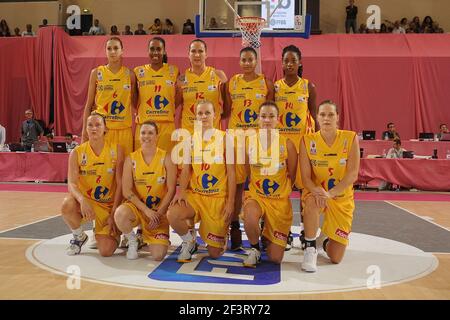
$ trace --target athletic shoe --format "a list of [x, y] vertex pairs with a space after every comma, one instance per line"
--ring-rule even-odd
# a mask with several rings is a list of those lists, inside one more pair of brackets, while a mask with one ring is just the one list
[[180, 253], [177, 258], [177, 262], [183, 263], [190, 262], [191, 262], [192, 256], [193, 254], [197, 252], [198, 248], [198, 245], [195, 240], [191, 241], [183, 241], [182, 243], [182, 247], [180, 251]]
[[128, 260], [134, 260], [138, 258], [138, 240], [136, 239], [132, 239], [134, 240], [128, 240], [128, 248], [126, 256]]
[[125, 249], [128, 248], [128, 240], [126, 236], [125, 235], [121, 235], [121, 240], [119, 246], [119, 248]]
[[95, 228], [93, 228], [92, 233], [92, 238], [88, 239], [90, 240], [88, 244], [88, 248], [91, 249], [97, 249], [97, 244], [95, 234]]
[[138, 248], [139, 250], [145, 246], [146, 246], [146, 244], [143, 239], [142, 229], [137, 229], [136, 236], [136, 238], [138, 242]]
[[230, 230], [230, 234], [231, 246], [230, 250], [233, 251], [237, 251], [242, 249], [242, 230], [241, 232], [240, 228], [235, 228], [231, 227]]
[[243, 262], [244, 267], [256, 268], [256, 265], [260, 263], [261, 259], [261, 252], [258, 250], [254, 248], [250, 248], [250, 250], [247, 257]]
[[70, 245], [66, 250], [67, 255], [73, 256], [74, 255], [78, 255], [81, 251], [81, 247], [85, 244], [88, 239], [87, 233], [83, 232], [82, 233], [80, 236], [73, 236], [73, 239], [70, 240]]
[[285, 251], [289, 251], [292, 247], [293, 249], [293, 241], [294, 241], [292, 233], [291, 234], [290, 230], [287, 238], [287, 241], [285, 249]]
[[316, 248], [312, 247], [309, 247], [304, 250], [304, 254], [303, 261], [301, 266], [302, 270], [306, 271], [307, 272], [316, 272], [317, 270], [317, 257], [318, 253]]

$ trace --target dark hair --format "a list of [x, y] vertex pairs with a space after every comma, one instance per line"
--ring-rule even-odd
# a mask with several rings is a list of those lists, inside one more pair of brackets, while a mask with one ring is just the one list
[[154, 21], [154, 23], [159, 22], [161, 23], [160, 19], [158, 18], [157, 17]]
[[395, 143], [399, 145], [401, 145], [401, 140], [397, 138], [396, 138], [392, 141]]
[[163, 45], [165, 54], [164, 52], [163, 56], [163, 63], [167, 63], [168, 61], [167, 53], [165, 52], [166, 46], [165, 40], [163, 38], [159, 37], [154, 37], [150, 39], [148, 43], [148, 48], [150, 47], [150, 43], [155, 40], [158, 41], [160, 41]]
[[394, 123], [390, 122], [387, 124], [387, 128], [389, 129], [389, 126], [394, 125]]
[[405, 17], [403, 18], [402, 18], [400, 23], [403, 24], [404, 20], [406, 22], [409, 20]]
[[53, 139], [54, 137], [55, 136], [51, 133], [46, 134], [46, 137], [49, 138]]
[[206, 42], [200, 39], [197, 38], [195, 39], [190, 42], [189, 48], [190, 50], [191, 45], [195, 42], [199, 42], [203, 44], [205, 48], [205, 53], [207, 50], [207, 46]]
[[439, 128], [442, 129], [443, 126], [447, 126], [446, 123], [441, 123], [443, 124], [440, 124]]
[[[432, 26], [433, 24], [433, 18], [432, 20], [431, 16], [426, 16], [423, 21], [422, 24], [422, 28], [424, 28], [426, 26]], [[429, 19], [430, 21], [430, 23], [425, 22]]]
[[119, 37], [115, 36], [111, 37], [106, 41], [106, 43], [110, 41], [118, 41], [120, 44], [122, 49], [123, 49], [123, 45], [122, 41]]
[[148, 120], [146, 121], [141, 124], [141, 129], [142, 127], [142, 126], [146, 125], [150, 125], [154, 127], [156, 134], [158, 134], [158, 128], [155, 122], [150, 120]]
[[[302, 55], [300, 50], [297, 46], [293, 45], [286, 46], [288, 47], [283, 48], [282, 55], [282, 59], [287, 52], [291, 52], [296, 53], [300, 61], [302, 59]], [[297, 74], [300, 78], [302, 78], [303, 70], [303, 65], [301, 64], [300, 63], [299, 68]]]
[[242, 55], [242, 53], [247, 52], [251, 52], [255, 55], [256, 59], [258, 57], [257, 53], [255, 49], [251, 47], [245, 47], [240, 50], [240, 55]]
[[331, 105], [335, 107], [336, 114], [339, 114], [339, 110], [337, 104], [333, 101], [329, 99], [327, 100], [325, 100], [320, 103], [317, 108], [317, 115], [319, 112], [319, 110], [321, 106], [326, 105]]
[[258, 113], [259, 114], [262, 108], [267, 106], [274, 107], [277, 111], [277, 115], [279, 115], [279, 108], [275, 102], [271, 100], [267, 100], [261, 104], [259, 108]]
[[173, 26], [173, 24], [170, 19], [167, 18], [165, 21], [167, 24]]
[[65, 137], [73, 138], [73, 134], [69, 132], [65, 134]]

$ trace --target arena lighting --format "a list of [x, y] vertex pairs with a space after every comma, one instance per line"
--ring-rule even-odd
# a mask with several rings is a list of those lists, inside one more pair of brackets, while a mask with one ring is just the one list
[[90, 11], [90, 9], [85, 8], [81, 11], [83, 11], [83, 13], [89, 13]]

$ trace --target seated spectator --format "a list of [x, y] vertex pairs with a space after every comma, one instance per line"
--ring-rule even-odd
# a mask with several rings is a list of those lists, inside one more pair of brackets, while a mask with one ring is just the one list
[[110, 35], [120, 35], [119, 30], [118, 32], [118, 27], [116, 25], [112, 25], [111, 27], [111, 31]]
[[389, 123], [388, 122], [387, 127], [388, 130], [383, 132], [382, 137], [383, 140], [389, 140], [400, 139], [400, 137], [395, 128], [395, 127], [394, 123]]
[[125, 26], [125, 31], [122, 32], [122, 35], [133, 35], [133, 32], [131, 31], [131, 27], [128, 25]]
[[17, 26], [14, 30], [14, 36], [17, 37], [21, 37], [21, 33], [19, 28]]
[[7, 20], [2, 19], [0, 22], [0, 37], [10, 37], [11, 35], [9, 27], [6, 21]]
[[[403, 158], [403, 151], [407, 151], [401, 147], [401, 140], [399, 139], [394, 139], [393, 144], [393, 148], [389, 149], [388, 153], [385, 158], [392, 159], [398, 159]], [[387, 181], [382, 181], [378, 189], [380, 191], [388, 189], [392, 189], [392, 184]]]
[[101, 26], [100, 27], [99, 21], [100, 20], [96, 19], [94, 20], [94, 24], [90, 29], [88, 33], [90, 35], [105, 35], [105, 33]]
[[185, 23], [183, 25], [183, 29], [182, 34], [195, 34], [195, 27], [194, 23], [192, 23], [190, 19], [187, 19]]
[[48, 152], [52, 152], [54, 151], [53, 146], [53, 141], [54, 137], [53, 134], [50, 133], [46, 135], [47, 140], [47, 144]]
[[209, 28], [212, 29], [218, 28], [218, 24], [215, 18], [216, 17], [211, 17], [209, 24]]
[[362, 33], [363, 34], [367, 33], [367, 26], [364, 22], [363, 24], [361, 24], [359, 28], [358, 33]]
[[421, 28], [423, 33], [434, 33], [433, 25], [433, 21], [431, 17], [430, 16], [426, 16], [423, 21]]
[[398, 20], [394, 22], [394, 27], [392, 33], [395, 34], [405, 34], [406, 32], [406, 31], [401, 25], [399, 21]]
[[5, 127], [3, 127], [0, 123], [0, 146], [3, 146], [5, 144], [6, 140], [6, 131]]
[[410, 24], [410, 28], [412, 29], [414, 33], [420, 33], [422, 32], [421, 28], [421, 24], [420, 19], [418, 16], [415, 16]]
[[67, 152], [71, 152], [78, 144], [75, 140], [75, 139], [72, 133], [66, 133], [65, 138]]
[[162, 31], [163, 34], [174, 34], [174, 26], [170, 19], [165, 19], [165, 25]]
[[442, 137], [442, 134], [446, 133], [450, 133], [449, 132], [448, 128], [446, 124], [441, 124], [439, 128], [440, 130], [438, 134], [437, 133], [437, 137], [440, 141]]
[[161, 34], [162, 32], [162, 26], [161, 22], [159, 18], [156, 18], [153, 25], [149, 27], [150, 34]]
[[27, 24], [26, 27], [27, 30], [22, 32], [22, 37], [26, 37], [26, 36], [30, 37], [31, 36], [35, 36], [35, 34], [32, 30], [32, 26], [31, 24]]
[[42, 22], [42, 24], [38, 27], [40, 28], [49, 26], [48, 25], [48, 20], [47, 19], [43, 19]]
[[22, 122], [21, 129], [21, 142], [23, 146], [25, 151], [30, 151], [34, 143], [38, 141], [43, 136], [44, 132], [43, 128], [40, 125], [34, 118], [33, 112], [30, 108], [25, 111], [25, 116], [26, 120]]
[[143, 29], [144, 27], [142, 23], [139, 23], [138, 25], [138, 29], [133, 33], [136, 35], [145, 35], [147, 34], [145, 30]]
[[378, 33], [388, 33], [387, 26], [385, 23], [382, 23], [380, 26], [380, 32]]

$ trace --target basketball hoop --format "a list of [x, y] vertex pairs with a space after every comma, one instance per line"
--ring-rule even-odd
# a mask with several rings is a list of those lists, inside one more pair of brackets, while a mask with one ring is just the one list
[[259, 17], [239, 17], [239, 15], [236, 19], [236, 24], [239, 28], [242, 34], [242, 47], [251, 47], [255, 49], [259, 48], [261, 45], [260, 36], [261, 38], [261, 32], [264, 27], [266, 23], [266, 19]]

